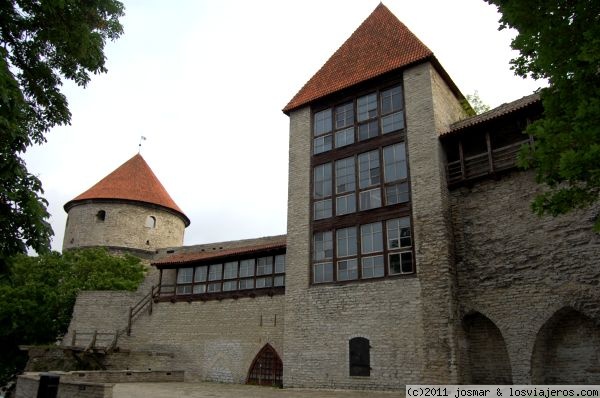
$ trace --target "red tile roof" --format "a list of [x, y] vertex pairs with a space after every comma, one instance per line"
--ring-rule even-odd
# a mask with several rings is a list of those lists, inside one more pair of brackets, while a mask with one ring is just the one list
[[391, 71], [433, 57], [432, 51], [423, 44], [406, 26], [395, 17], [387, 7], [380, 3], [371, 14], [292, 99], [283, 110], [286, 113], [332, 93]]
[[98, 199], [109, 200], [126, 200], [147, 203], [164, 207], [174, 211], [180, 215], [187, 226], [190, 222], [187, 217], [177, 205], [170, 196], [146, 162], [139, 153], [130, 159], [89, 189], [65, 204], [64, 207], [67, 212], [74, 205], [81, 201]]
[[176, 253], [152, 263], [159, 268], [164, 268], [170, 265], [177, 265], [196, 262], [196, 261], [215, 260], [227, 257], [238, 256], [249, 254], [262, 252], [267, 250], [282, 249], [286, 249], [286, 236], [284, 235], [274, 240], [270, 237], [268, 242], [262, 243], [256, 243], [251, 245], [229, 248], [219, 250], [211, 249], [201, 249], [195, 252]]

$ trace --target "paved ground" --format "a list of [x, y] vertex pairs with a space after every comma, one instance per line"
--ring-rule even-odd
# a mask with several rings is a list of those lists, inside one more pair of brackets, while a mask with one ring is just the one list
[[114, 385], [113, 398], [343, 398], [404, 398], [404, 392], [383, 392], [361, 391], [331, 390], [299, 389], [280, 389], [268, 387], [202, 382], [204, 383], [122, 383]]

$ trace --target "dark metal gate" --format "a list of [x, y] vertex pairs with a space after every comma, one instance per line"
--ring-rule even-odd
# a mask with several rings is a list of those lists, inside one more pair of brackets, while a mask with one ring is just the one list
[[282, 386], [282, 375], [283, 367], [282, 362], [278, 354], [270, 344], [266, 344], [259, 352], [256, 356], [253, 361], [248, 375], [247, 384], [253, 384], [275, 386]]

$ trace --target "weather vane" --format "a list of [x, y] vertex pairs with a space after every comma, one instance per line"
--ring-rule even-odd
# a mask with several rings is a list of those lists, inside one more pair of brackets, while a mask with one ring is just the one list
[[141, 136], [140, 139], [138, 151], [138, 155], [139, 154], [141, 153], [142, 141], [145, 141], [147, 138], [145, 136]]

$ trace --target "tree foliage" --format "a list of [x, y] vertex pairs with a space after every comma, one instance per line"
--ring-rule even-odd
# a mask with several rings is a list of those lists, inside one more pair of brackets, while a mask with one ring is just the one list
[[471, 106], [471, 107], [474, 111], [476, 115], [483, 113], [490, 110], [491, 108], [490, 106], [483, 102], [483, 101], [480, 97], [478, 92], [477, 90], [472, 94], [467, 94], [465, 97]]
[[31, 247], [39, 252], [47, 251], [52, 234], [41, 183], [38, 178], [29, 173], [21, 156], [30, 145], [45, 143], [45, 135], [53, 126], [69, 124], [71, 117], [66, 98], [60, 91], [63, 79], [71, 80], [83, 87], [89, 82], [91, 73], [106, 73], [104, 50], [106, 41], [118, 38], [123, 30], [118, 18], [123, 15], [123, 6], [118, 0], [2, 0], [0, 4], [0, 268], [7, 257]]
[[63, 253], [51, 252], [35, 258], [20, 254], [9, 259], [6, 273], [0, 277], [0, 345], [2, 352], [0, 359], [0, 385], [14, 374], [24, 363], [23, 355], [19, 352], [18, 345], [51, 344], [67, 331], [77, 294], [85, 290], [135, 290], [143, 278], [144, 267], [138, 258], [131, 256], [113, 256], [103, 249], [84, 249]]
[[[547, 79], [549, 86], [540, 90], [544, 111], [543, 118], [530, 125], [527, 132], [535, 137], [535, 148], [521, 151], [520, 162], [522, 166], [536, 169], [537, 181], [546, 185], [549, 189], [537, 197], [532, 205], [536, 213], [556, 215], [565, 213], [573, 209], [586, 207], [597, 202], [600, 197], [600, 2], [593, 0], [526, 1], [522, 0], [485, 0], [497, 6], [501, 14], [500, 29], [513, 28], [519, 32], [510, 45], [521, 54], [510, 62], [517, 76]], [[600, 232], [600, 217], [596, 217], [595, 230]]]

